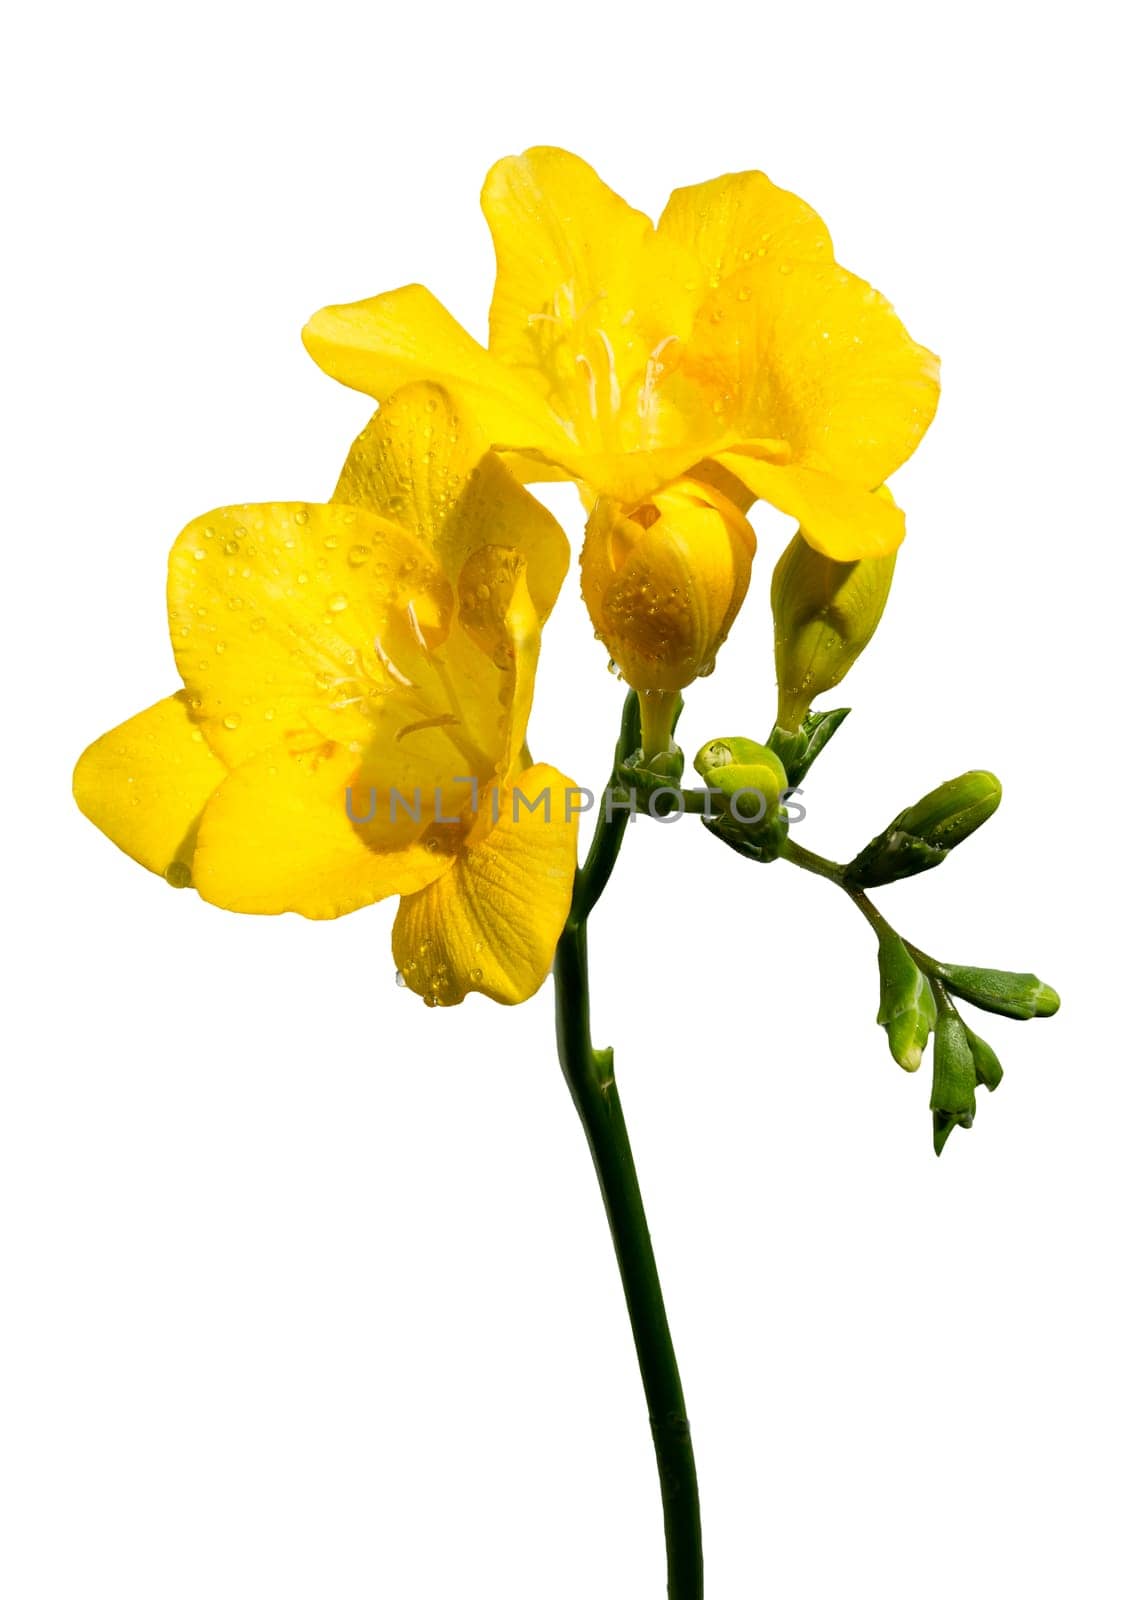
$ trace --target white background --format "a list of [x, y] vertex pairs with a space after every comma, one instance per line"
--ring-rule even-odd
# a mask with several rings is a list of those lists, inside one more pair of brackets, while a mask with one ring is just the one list
[[[133, 867], [72, 808], [69, 769], [88, 740], [176, 686], [163, 619], [165, 550], [190, 516], [227, 501], [326, 496], [369, 405], [310, 366], [297, 331], [317, 307], [421, 279], [479, 334], [493, 269], [477, 195], [487, 165], [536, 141], [579, 150], [632, 202], [656, 212], [673, 186], [756, 165], [823, 211], [842, 261], [879, 285], [945, 364], [942, 411], [897, 484], [912, 529], [880, 637], [834, 701], [858, 707], [808, 786], [802, 842], [844, 856], [932, 783], [972, 765], [996, 768], [1007, 784], [1000, 815], [937, 874], [888, 889], [881, 902], [912, 938], [955, 960], [1033, 968], [1065, 997], [1053, 1022], [982, 1021], [1008, 1073], [938, 1164], [930, 1148], [926, 1078], [899, 1072], [876, 1025], [874, 941], [838, 893], [785, 867], [751, 868], [691, 826], [638, 825], [593, 927], [598, 1038], [613, 1042], [694, 1421], [713, 1600], [1138, 1595], [1140, 981], [1134, 967], [1139, 645], [1136, 171], [1127, 165], [1130, 50], [1109, 6], [406, 7], [327, 3], [307, 9], [248, 5], [24, 7], [6, 54], [5, 527], [5, 1035], [0, 1161], [1, 1589], [13, 1600], [360, 1597], [646, 1600], [663, 1593], [658, 1499], [642, 1400], [594, 1176], [552, 1053], [550, 988], [512, 1012], [479, 1000], [432, 1014], [394, 986], [387, 905], [329, 925], [229, 917]], [[547, 636], [531, 748], [591, 785], [605, 774], [620, 698], [571, 582]], [[790, 530], [763, 512], [756, 583], [716, 674], [688, 697], [684, 740], [768, 729], [773, 708], [766, 570]], [[571, 489], [551, 500], [578, 533]]]

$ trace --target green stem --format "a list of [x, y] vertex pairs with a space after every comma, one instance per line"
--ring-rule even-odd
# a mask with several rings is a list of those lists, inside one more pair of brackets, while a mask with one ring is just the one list
[[[669, 1600], [701, 1600], [703, 1586], [700, 1517], [696, 1472], [685, 1403], [649, 1231], [614, 1074], [612, 1050], [594, 1048], [590, 1035], [587, 920], [610, 876], [625, 832], [627, 812], [602, 809], [587, 860], [577, 875], [571, 911], [555, 955], [557, 1044], [565, 1078], [588, 1140], [613, 1239], [646, 1398], [659, 1473], [666, 1544]], [[629, 754], [634, 696], [629, 697], [616, 761]]]
[[[864, 891], [853, 887], [845, 881], [843, 867], [787, 839], [781, 858], [804, 870], [823, 877], [843, 890], [878, 935], [884, 932], [897, 932], [868, 898]], [[941, 984], [946, 974], [939, 962], [902, 937], [902, 942], [917, 965], [934, 983]]]

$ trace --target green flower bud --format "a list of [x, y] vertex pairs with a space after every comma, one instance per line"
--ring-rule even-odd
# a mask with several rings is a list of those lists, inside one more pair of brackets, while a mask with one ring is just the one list
[[747, 738], [709, 740], [695, 757], [695, 768], [709, 789], [724, 796], [728, 804], [722, 815], [703, 824], [738, 852], [756, 861], [772, 861], [780, 854], [788, 829], [788, 820], [782, 808], [782, 797], [789, 784], [782, 763], [771, 750]]
[[923, 840], [930, 845], [948, 850], [965, 840], [994, 813], [1001, 800], [1002, 788], [998, 779], [987, 771], [970, 771], [942, 784], [900, 814], [892, 826]]
[[1060, 999], [1056, 991], [1032, 974], [963, 966], [947, 965], [942, 967], [943, 979], [952, 992], [981, 1009], [1019, 1020], [1051, 1016], [1059, 1009]]
[[974, 1061], [977, 1083], [984, 1086], [991, 1092], [996, 1089], [1003, 1075], [1003, 1069], [994, 1051], [986, 1042], [966, 1027]]
[[891, 1053], [895, 1061], [907, 1072], [919, 1069], [927, 1041], [936, 1020], [936, 1005], [930, 984], [911, 957], [899, 935], [887, 929], [880, 937], [878, 956], [881, 985], [880, 1007], [876, 1021], [886, 1029]]
[[798, 532], [780, 558], [774, 570], [771, 589], [779, 699], [778, 724], [789, 731], [798, 730], [814, 697], [841, 682], [871, 639], [883, 612], [893, 576], [896, 554], [853, 562], [837, 562], [819, 553]]
[[954, 1127], [971, 1128], [974, 1119], [977, 1067], [968, 1030], [953, 1008], [947, 1002], [940, 1007], [936, 1021], [933, 1082], [930, 1103], [933, 1118], [934, 1149], [939, 1157]]
[[695, 769], [705, 780], [714, 769], [728, 766], [756, 763], [770, 764], [777, 762], [784, 784], [785, 774], [778, 759], [767, 746], [746, 737], [734, 737], [709, 740], [699, 751], [694, 760]]
[[845, 869], [846, 880], [854, 887], [871, 888], [939, 866], [953, 848], [967, 838], [991, 816], [1000, 803], [1002, 790], [998, 779], [988, 772], [974, 771], [949, 780], [900, 813]]

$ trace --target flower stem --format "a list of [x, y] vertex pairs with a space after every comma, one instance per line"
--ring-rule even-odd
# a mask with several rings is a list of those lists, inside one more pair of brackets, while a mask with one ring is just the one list
[[[667, 1559], [669, 1600], [701, 1600], [703, 1586], [700, 1517], [696, 1472], [684, 1398], [643, 1203], [614, 1076], [612, 1051], [591, 1045], [586, 921], [612, 871], [625, 829], [627, 812], [601, 810], [591, 849], [577, 877], [571, 911], [555, 955], [557, 1042], [565, 1079], [588, 1139], [612, 1235], [648, 1407], [662, 1495]], [[623, 746], [637, 736], [638, 707], [632, 694], [626, 708], [616, 763], [631, 751]]]
[[[890, 923], [873, 904], [863, 890], [855, 888], [845, 881], [845, 868], [787, 839], [781, 858], [804, 870], [825, 878], [843, 890], [877, 934], [895, 931]], [[942, 983], [947, 974], [940, 963], [907, 940], [902, 939], [906, 949], [921, 970], [935, 983]]]

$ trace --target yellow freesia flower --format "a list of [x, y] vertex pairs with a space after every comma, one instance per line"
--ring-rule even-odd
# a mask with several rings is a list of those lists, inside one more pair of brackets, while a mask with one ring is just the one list
[[886, 299], [835, 262], [826, 226], [809, 206], [756, 171], [730, 175], [674, 192], [656, 226], [612, 192], [583, 160], [559, 149], [538, 148], [496, 163], [484, 185], [483, 206], [495, 243], [497, 270], [487, 350], [472, 339], [426, 289], [416, 285], [318, 313], [303, 333], [309, 353], [332, 376], [381, 400], [411, 378], [437, 380], [477, 408], [491, 439], [525, 477], [566, 476], [624, 508], [635, 508], [686, 474], [737, 486], [798, 519], [804, 538], [825, 556], [844, 561], [889, 554], [904, 536], [903, 516], [892, 502], [870, 494], [911, 455], [934, 414], [938, 394], [937, 359], [910, 338]]
[[185, 688], [97, 740], [76, 766], [75, 795], [84, 813], [136, 861], [228, 910], [332, 918], [396, 893], [402, 897], [393, 932], [394, 953], [404, 982], [431, 1003], [452, 1004], [476, 990], [508, 1004], [528, 998], [543, 981], [568, 911], [576, 858], [570, 781], [552, 767], [532, 764], [524, 743], [541, 633], [568, 565], [567, 541], [550, 515], [523, 489], [446, 395], [433, 385], [413, 385], [388, 398], [353, 446], [330, 505], [291, 503], [230, 507], [196, 519], [180, 534], [170, 557], [168, 597], [172, 643]]

